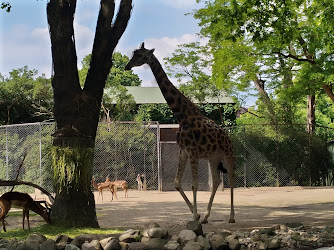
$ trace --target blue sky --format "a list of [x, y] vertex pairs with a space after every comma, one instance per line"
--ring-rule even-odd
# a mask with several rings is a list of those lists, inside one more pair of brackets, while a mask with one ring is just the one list
[[[165, 57], [170, 55], [176, 49], [178, 44], [200, 41], [196, 34], [200, 30], [195, 19], [190, 15], [184, 15], [201, 6], [194, 0], [133, 0], [133, 8], [132, 15], [127, 28], [116, 49], [116, 50], [130, 57], [133, 50], [137, 48], [143, 40], [147, 48], [155, 48], [155, 54], [160, 61]], [[41, 75], [43, 73], [50, 78], [52, 68], [51, 49], [46, 14], [46, 0], [11, 0], [12, 8], [10, 14], [4, 11], [0, 11], [0, 74], [8, 74], [12, 69], [16, 69], [27, 65], [31, 69], [37, 69]], [[99, 6], [99, 0], [78, 0], [76, 14], [74, 24], [79, 67], [84, 56], [90, 53], [92, 48]], [[145, 67], [133, 69], [143, 81], [143, 86], [155, 86], [155, 81], [150, 71]], [[118, 9], [119, 0], [116, 0], [116, 8]]]

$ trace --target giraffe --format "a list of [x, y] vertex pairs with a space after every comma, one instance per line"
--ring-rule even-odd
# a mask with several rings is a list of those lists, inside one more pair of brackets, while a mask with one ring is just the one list
[[[177, 133], [177, 142], [179, 146], [179, 159], [178, 167], [174, 183], [175, 187], [179, 192], [185, 201], [193, 215], [193, 220], [198, 221], [200, 217], [197, 210], [198, 169], [198, 165], [199, 159], [208, 159], [212, 176], [212, 190], [208, 205], [202, 223], [207, 223], [216, 191], [221, 182], [219, 171], [224, 171], [223, 163], [227, 170], [229, 176], [231, 191], [231, 205], [229, 223], [234, 223], [234, 209], [233, 198], [234, 176], [234, 162], [232, 142], [223, 128], [201, 114], [199, 108], [186, 97], [171, 83], [158, 60], [153, 53], [155, 49], [149, 50], [144, 48], [144, 42], [139, 49], [135, 50], [132, 57], [124, 69], [128, 70], [144, 64], [149, 65], [163, 95], [179, 124], [179, 129]], [[192, 175], [193, 204], [192, 204], [182, 189], [181, 182], [185, 169], [186, 164], [189, 159]]]

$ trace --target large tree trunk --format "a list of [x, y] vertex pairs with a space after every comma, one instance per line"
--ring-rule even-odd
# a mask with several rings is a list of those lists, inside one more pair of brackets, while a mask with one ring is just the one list
[[132, 0], [122, 0], [116, 20], [112, 23], [115, 7], [114, 0], [102, 0], [96, 30], [91, 61], [84, 88], [80, 88], [77, 66], [73, 22], [76, 5], [76, 0], [50, 0], [47, 6], [47, 12], [52, 48], [53, 67], [54, 73], [52, 80], [54, 96], [54, 114], [56, 122], [56, 131], [54, 135], [52, 154], [54, 171], [54, 178], [56, 193], [55, 201], [52, 210], [51, 218], [54, 223], [70, 226], [80, 226], [99, 227], [96, 216], [94, 196], [90, 188], [90, 182], [92, 175], [94, 148], [102, 97], [106, 79], [112, 65], [112, 54], [128, 23], [132, 6]]

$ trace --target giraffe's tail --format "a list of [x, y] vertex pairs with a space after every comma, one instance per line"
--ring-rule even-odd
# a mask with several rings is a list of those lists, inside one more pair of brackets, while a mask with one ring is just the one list
[[219, 171], [224, 172], [222, 173], [227, 173], [227, 169], [224, 167], [222, 162], [220, 162], [218, 166]]

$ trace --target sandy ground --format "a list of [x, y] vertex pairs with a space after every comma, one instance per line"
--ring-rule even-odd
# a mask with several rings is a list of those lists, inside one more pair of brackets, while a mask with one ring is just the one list
[[[208, 224], [203, 225], [204, 232], [217, 231], [224, 229], [233, 231], [238, 230], [247, 230], [259, 228], [269, 227], [288, 222], [301, 222], [308, 227], [321, 227], [334, 225], [334, 188], [280, 187], [282, 188], [239, 188], [235, 189], [235, 217], [236, 223], [228, 223], [230, 207], [230, 192], [227, 188], [224, 192], [218, 191], [215, 198]], [[132, 229], [142, 229], [144, 224], [150, 222], [156, 222], [172, 233], [176, 233], [185, 228], [186, 223], [193, 218], [191, 214], [180, 194], [176, 191], [172, 192], [146, 191], [129, 190], [128, 194], [128, 198], [124, 198], [124, 192], [119, 190], [117, 194], [119, 199], [111, 202], [111, 195], [109, 191], [104, 191], [103, 196], [104, 200], [98, 197], [98, 193], [94, 192], [96, 203], [98, 220], [100, 227], [107, 228]], [[210, 192], [198, 192], [198, 210], [203, 218], [210, 195]], [[6, 219], [9, 224], [6, 229], [20, 228], [22, 224], [21, 218], [16, 216], [10, 216]], [[32, 227], [40, 222], [41, 217], [35, 216], [31, 216], [30, 220]], [[192, 192], [186, 192], [191, 201], [192, 199]]]
[[[327, 225], [334, 226], [334, 188], [313, 188], [291, 187], [282, 187], [280, 188], [241, 188], [235, 189], [235, 217], [236, 223], [228, 223], [230, 208], [230, 191], [228, 190], [217, 192], [212, 209], [208, 224], [204, 224], [203, 228], [205, 232], [216, 231], [223, 229], [232, 230], [246, 230], [258, 228], [269, 227], [288, 222], [302, 222], [305, 226], [322, 227]], [[96, 194], [98, 220], [101, 227], [129, 228], [142, 229], [144, 224], [148, 222], [157, 222], [163, 227], [175, 233], [185, 228], [186, 223], [193, 218], [190, 211], [180, 194], [176, 191], [172, 192], [146, 191], [141, 192], [134, 190], [130, 190], [128, 199], [123, 197], [123, 191], [118, 190], [118, 201], [110, 201], [111, 196], [109, 192], [104, 191], [104, 203]], [[209, 200], [210, 192], [198, 192], [198, 211], [203, 217]], [[186, 192], [191, 201], [192, 199], [192, 192]]]

